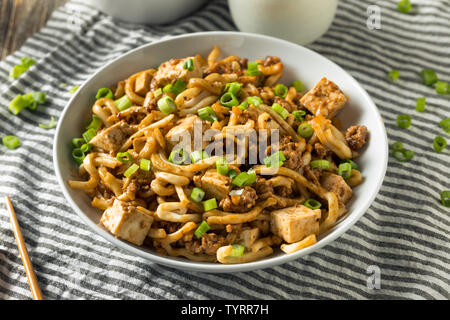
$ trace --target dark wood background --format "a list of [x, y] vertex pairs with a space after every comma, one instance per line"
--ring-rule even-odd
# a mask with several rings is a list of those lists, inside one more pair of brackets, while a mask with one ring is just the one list
[[0, 0], [0, 60], [2, 60], [8, 55], [20, 48], [24, 41], [34, 33], [38, 31], [43, 27], [53, 11], [69, 0]]

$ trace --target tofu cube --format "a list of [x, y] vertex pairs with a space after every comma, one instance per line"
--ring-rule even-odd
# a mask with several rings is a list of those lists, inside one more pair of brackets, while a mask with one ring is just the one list
[[94, 146], [104, 150], [108, 152], [116, 152], [133, 132], [133, 130], [126, 122], [122, 121], [117, 123], [110, 127], [103, 129], [89, 142]]
[[346, 183], [342, 176], [327, 172], [323, 172], [321, 177], [320, 182], [323, 188], [324, 188], [328, 191], [335, 193], [337, 196], [339, 201], [345, 204], [351, 199], [352, 195], [352, 190], [350, 186]]
[[194, 179], [196, 186], [202, 189], [206, 192], [207, 198], [215, 197], [219, 203], [223, 199], [228, 195], [232, 188], [232, 183], [231, 179], [227, 176], [222, 175], [218, 173], [215, 169], [208, 169], [205, 173], [199, 180], [198, 178]]
[[113, 234], [118, 238], [125, 240], [137, 245], [142, 245], [149, 231], [153, 221], [153, 217], [140, 211], [129, 203], [122, 201], [116, 199], [111, 207], [105, 210], [101, 218], [100, 223]]
[[347, 101], [347, 97], [343, 93], [336, 84], [326, 78], [322, 78], [316, 85], [316, 86], [304, 95], [300, 100], [300, 101], [309, 111], [315, 115], [322, 114], [325, 118], [329, 119], [333, 118], [340, 109], [344, 106]]
[[321, 217], [321, 210], [319, 209], [314, 210], [302, 205], [297, 205], [295, 206], [278, 210], [272, 211], [270, 215], [271, 228], [271, 232], [280, 237], [288, 243], [293, 243], [301, 240], [307, 236], [313, 234], [318, 234], [319, 230], [319, 221]]
[[140, 95], [143, 96], [147, 95], [146, 94], [150, 89], [150, 84], [151, 76], [149, 72], [147, 70], [146, 72], [142, 72], [136, 79], [135, 84], [135, 92]]

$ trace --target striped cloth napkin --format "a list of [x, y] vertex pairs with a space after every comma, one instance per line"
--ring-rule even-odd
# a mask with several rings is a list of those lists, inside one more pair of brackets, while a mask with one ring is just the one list
[[[69, 206], [57, 185], [52, 162], [52, 147], [54, 131], [40, 128], [38, 123], [47, 123], [52, 115], [57, 119], [71, 95], [69, 88], [81, 84], [97, 70], [116, 57], [138, 46], [173, 35], [208, 30], [236, 30], [229, 13], [226, 1], [213, 1], [193, 15], [170, 25], [144, 26], [119, 22], [82, 3], [73, 1], [56, 11], [45, 28], [28, 40], [22, 48], [0, 63], [0, 137], [13, 134], [20, 138], [23, 146], [13, 151], [0, 146], [0, 195], [11, 195], [44, 296], [50, 299], [378, 299], [386, 298], [429, 299], [448, 299], [450, 290], [450, 210], [439, 203], [439, 192], [450, 188], [449, 178], [450, 148], [439, 154], [433, 152], [432, 143], [435, 136], [442, 135], [450, 142], [450, 138], [439, 126], [439, 121], [450, 116], [450, 95], [437, 95], [434, 89], [421, 84], [420, 71], [428, 68], [436, 71], [440, 79], [450, 82], [450, 11], [447, 0], [416, 0], [413, 14], [401, 14], [396, 9], [396, 1], [341, 0], [334, 23], [327, 34], [308, 47], [336, 62], [354, 76], [371, 95], [382, 114], [388, 131], [389, 142], [402, 141], [405, 147], [416, 152], [413, 160], [402, 164], [390, 156], [387, 174], [382, 188], [374, 203], [362, 218], [339, 239], [310, 255], [280, 266], [253, 272], [216, 275], [181, 271], [151, 263], [120, 250], [89, 230]], [[30, 299], [30, 292], [3, 201], [0, 203], [0, 299]], [[15, 95], [31, 91], [45, 91], [49, 101], [33, 113], [27, 110], [14, 117], [6, 108]], [[24, 56], [32, 57], [38, 62], [17, 80], [8, 77], [9, 71]], [[370, 30], [367, 25], [369, 5], [376, 5], [381, 11], [381, 29]], [[396, 124], [397, 114], [411, 114], [414, 121], [409, 129], [399, 129]], [[415, 112], [416, 98], [427, 97], [426, 112]], [[385, 76], [393, 69], [400, 70], [400, 77], [394, 84]]]

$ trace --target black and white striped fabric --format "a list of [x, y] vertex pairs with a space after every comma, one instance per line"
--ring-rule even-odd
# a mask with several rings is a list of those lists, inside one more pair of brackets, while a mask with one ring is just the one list
[[[390, 156], [388, 172], [382, 188], [374, 203], [358, 223], [333, 243], [302, 259], [273, 268], [253, 272], [215, 275], [180, 271], [154, 264], [119, 250], [89, 230], [68, 205], [57, 184], [52, 163], [52, 145], [54, 130], [44, 130], [37, 125], [48, 122], [51, 116], [58, 118], [70, 96], [69, 87], [81, 84], [98, 69], [114, 58], [136, 47], [171, 35], [210, 30], [235, 30], [226, 1], [212, 1], [194, 15], [172, 24], [151, 27], [118, 22], [86, 5], [74, 0], [55, 12], [45, 28], [28, 40], [22, 48], [0, 63], [0, 137], [12, 134], [20, 138], [23, 146], [13, 151], [0, 146], [0, 194], [11, 196], [44, 295], [49, 299], [371, 299], [379, 298], [450, 299], [450, 210], [439, 203], [440, 191], [450, 189], [449, 148], [439, 155], [432, 150], [433, 137], [440, 135], [450, 139], [439, 127], [439, 121], [450, 116], [450, 96], [437, 95], [434, 90], [421, 84], [419, 72], [425, 68], [434, 69], [442, 80], [450, 82], [450, 9], [448, 0], [416, 0], [413, 14], [403, 15], [396, 10], [396, 1], [341, 0], [333, 26], [324, 36], [309, 47], [336, 62], [349, 72], [364, 86], [376, 103], [385, 121], [390, 143], [401, 141], [416, 154], [412, 162], [400, 163]], [[31, 295], [4, 204], [0, 202], [0, 299], [30, 299]], [[6, 108], [15, 95], [32, 91], [45, 91], [49, 101], [35, 112], [25, 111], [14, 117]], [[24, 55], [34, 58], [37, 63], [17, 80], [8, 77], [9, 71]], [[377, 5], [381, 10], [381, 29], [369, 30], [366, 24], [368, 5]], [[407, 130], [396, 127], [397, 114], [412, 114], [413, 125]], [[415, 100], [423, 96], [427, 97], [427, 110], [422, 113], [415, 112]], [[385, 75], [393, 69], [400, 69], [400, 79], [393, 84]], [[370, 286], [373, 273], [380, 268], [380, 289]]]

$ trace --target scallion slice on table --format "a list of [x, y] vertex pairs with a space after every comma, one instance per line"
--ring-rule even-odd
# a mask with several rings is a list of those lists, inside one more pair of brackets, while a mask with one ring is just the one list
[[316, 210], [314, 209], [318, 209], [323, 205], [320, 202], [314, 199], [309, 199], [305, 201], [303, 205], [311, 209]]
[[438, 80], [436, 73], [432, 70], [428, 69], [425, 69], [421, 71], [421, 75], [422, 81], [425, 85], [430, 86], [434, 85]]
[[276, 112], [284, 119], [286, 119], [289, 114], [289, 111], [287, 110], [279, 104], [278, 103], [274, 103], [271, 108]]
[[444, 205], [446, 207], [450, 207], [450, 190], [444, 190], [446, 191], [442, 191], [440, 195], [442, 205]]
[[123, 175], [127, 178], [131, 177], [133, 175], [139, 170], [139, 166], [138, 165], [133, 163], [124, 173]]
[[132, 162], [133, 160], [133, 156], [128, 152], [120, 152], [116, 154], [116, 159], [121, 162], [124, 163]]
[[144, 171], [150, 171], [151, 167], [151, 161], [147, 159], [143, 158], [140, 161], [140, 169]]
[[312, 136], [314, 132], [313, 128], [307, 123], [301, 123], [297, 129], [297, 132], [300, 136], [304, 138], [308, 138]]
[[55, 119], [52, 115], [50, 121], [50, 123], [48, 124], [39, 124], [40, 127], [44, 129], [51, 129], [56, 127], [56, 124]]
[[99, 89], [96, 95], [96, 99], [99, 100], [97, 99], [105, 98], [114, 99], [114, 95], [110, 88], [102, 88], [100, 89]]
[[402, 13], [408, 13], [410, 12], [412, 8], [412, 4], [411, 4], [410, 0], [402, 0], [397, 3], [397, 10]]
[[441, 94], [448, 94], [449, 92], [448, 83], [446, 82], [441, 81], [437, 81], [436, 84], [436, 88], [435, 86], [436, 93]]
[[36, 61], [28, 57], [22, 57], [21, 60], [21, 64], [15, 65], [11, 70], [9, 76], [15, 79], [16, 79], [22, 74], [27, 71], [30, 67], [36, 63]]
[[29, 95], [22, 95], [18, 94], [10, 103], [8, 109], [15, 115], [19, 114], [22, 110], [30, 106], [33, 102], [32, 96], [28, 94]]
[[210, 230], [210, 226], [208, 225], [206, 221], [202, 221], [202, 222], [199, 226], [194, 233], [194, 236], [195, 234], [196, 238], [201, 239], [204, 234], [209, 230]]
[[323, 170], [326, 170], [330, 168], [330, 162], [326, 160], [313, 160], [315, 161], [311, 161], [310, 164], [311, 168], [315, 169], [316, 168]]
[[450, 118], [447, 118], [440, 121], [440, 125], [441, 127], [445, 132], [450, 134]]
[[179, 165], [185, 163], [187, 160], [187, 154], [183, 149], [179, 149], [177, 150], [173, 150], [170, 154], [168, 160], [173, 163]]
[[387, 75], [389, 79], [394, 82], [395, 81], [399, 78], [400, 74], [399, 70], [395, 69], [391, 71]]
[[122, 111], [123, 111], [131, 107], [132, 103], [132, 102], [126, 94], [125, 95], [118, 99], [114, 101], [114, 102], [119, 110]]
[[74, 93], [79, 89], [79, 85], [75, 85], [77, 86], [72, 87], [69, 91], [72, 95]]
[[239, 244], [232, 244], [232, 249], [229, 256], [234, 257], [239, 257], [243, 256], [245, 249], [245, 247], [243, 245]]
[[302, 92], [303, 90], [303, 85], [302, 81], [298, 80], [297, 80], [293, 82], [292, 82], [291, 86], [295, 88], [297, 92]]
[[426, 107], [426, 98], [424, 97], [420, 97], [422, 98], [418, 98], [416, 104], [416, 111], [420, 112], [424, 112]]
[[412, 119], [410, 115], [398, 115], [397, 118], [397, 123], [398, 127], [403, 128], [405, 129], [410, 127]]
[[191, 200], [195, 202], [196, 203], [198, 203], [202, 201], [205, 195], [205, 190], [204, 192], [201, 188], [195, 187], [194, 187], [190, 196]]
[[17, 137], [12, 135], [9, 135], [4, 137], [3, 136], [2, 141], [3, 145], [7, 147], [9, 149], [15, 149], [19, 147], [21, 143], [20, 144], [20, 140]]
[[282, 84], [277, 84], [274, 89], [274, 94], [279, 97], [284, 98], [287, 96], [288, 91], [288, 87]]
[[436, 136], [433, 141], [433, 146], [434, 150], [438, 153], [442, 152], [442, 150], [444, 150], [447, 144], [447, 141], [441, 136]]
[[414, 152], [410, 150], [404, 149], [396, 149], [398, 150], [393, 150], [393, 155], [398, 161], [402, 162], [406, 162], [410, 160], [414, 157]]
[[212, 198], [202, 202], [203, 204], [204, 210], [205, 212], [208, 211], [218, 208], [216, 199], [214, 198]]
[[402, 142], [397, 142], [393, 143], [392, 147], [393, 151], [401, 150], [403, 149], [403, 145]]

